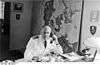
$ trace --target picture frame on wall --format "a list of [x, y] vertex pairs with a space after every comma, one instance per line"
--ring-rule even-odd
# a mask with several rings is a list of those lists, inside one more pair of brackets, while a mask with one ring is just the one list
[[16, 14], [16, 20], [20, 20], [21, 14]]
[[23, 3], [15, 2], [13, 4], [13, 8], [14, 12], [23, 12], [23, 8], [24, 4]]

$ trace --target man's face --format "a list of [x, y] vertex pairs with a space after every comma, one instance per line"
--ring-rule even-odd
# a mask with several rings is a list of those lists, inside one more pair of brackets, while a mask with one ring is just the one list
[[51, 28], [47, 27], [46, 27], [44, 31], [44, 35], [47, 37], [49, 37], [51, 32]]

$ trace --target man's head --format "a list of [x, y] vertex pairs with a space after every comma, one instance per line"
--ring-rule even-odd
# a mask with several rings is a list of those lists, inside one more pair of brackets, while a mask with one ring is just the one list
[[49, 26], [45, 26], [43, 29], [43, 36], [45, 37], [49, 37], [51, 32], [51, 28]]

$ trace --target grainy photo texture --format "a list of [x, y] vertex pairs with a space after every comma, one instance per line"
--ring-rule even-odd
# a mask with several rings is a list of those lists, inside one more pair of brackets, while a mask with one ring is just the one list
[[99, 18], [100, 12], [100, 1], [98, 0], [0, 0], [0, 63], [5, 64], [11, 64], [11, 65], [18, 62], [91, 62], [100, 61], [100, 17]]

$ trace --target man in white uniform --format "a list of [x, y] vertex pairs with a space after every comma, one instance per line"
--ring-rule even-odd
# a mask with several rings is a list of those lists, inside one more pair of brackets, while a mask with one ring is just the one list
[[92, 57], [95, 55], [92, 55], [96, 52], [94, 51], [97, 50], [97, 53], [95, 59], [93, 60], [97, 62], [100, 61], [100, 37], [92, 37], [87, 39], [84, 41], [84, 44], [86, 45], [82, 45], [82, 47], [85, 46], [83, 49], [86, 48], [90, 48], [90, 52], [87, 53], [90, 53]]
[[34, 37], [34, 36], [30, 38], [30, 39], [26, 47], [26, 49], [24, 55], [24, 59], [31, 60], [35, 57], [41, 57], [46, 55], [50, 53], [51, 52], [57, 53], [58, 54], [62, 54], [63, 52], [61, 47], [59, 43], [58, 42], [57, 37], [54, 35], [51, 36], [51, 28], [49, 26], [45, 26], [42, 31], [42, 34]]

